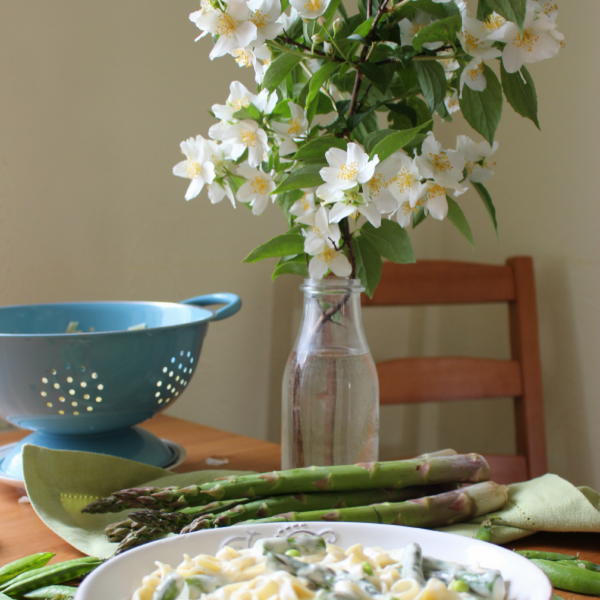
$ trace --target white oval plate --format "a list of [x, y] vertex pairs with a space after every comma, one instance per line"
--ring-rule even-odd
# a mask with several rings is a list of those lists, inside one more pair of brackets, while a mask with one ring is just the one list
[[527, 559], [507, 549], [474, 539], [435, 531], [400, 526], [357, 523], [303, 523], [243, 525], [202, 531], [175, 537], [171, 537], [141, 546], [109, 560], [86, 577], [75, 596], [75, 600], [129, 600], [143, 578], [155, 569], [154, 560], [176, 566], [181, 562], [184, 553], [194, 556], [198, 554], [214, 554], [225, 545], [240, 549], [250, 547], [258, 539], [265, 537], [284, 537], [304, 532], [323, 536], [327, 542], [346, 548], [359, 542], [365, 547], [378, 546], [388, 550], [402, 548], [412, 541], [420, 544], [425, 555], [444, 560], [500, 570], [508, 586], [507, 600], [550, 600], [553, 593], [551, 584], [545, 574]]

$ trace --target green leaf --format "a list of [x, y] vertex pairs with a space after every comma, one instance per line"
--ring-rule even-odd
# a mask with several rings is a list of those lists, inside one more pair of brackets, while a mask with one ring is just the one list
[[372, 224], [368, 222], [363, 225], [361, 229], [361, 237], [365, 236], [371, 246], [382, 256], [394, 262], [403, 264], [416, 262], [409, 235], [397, 222], [387, 219], [383, 219], [379, 228], [375, 228]]
[[390, 135], [388, 135], [377, 144], [370, 153], [371, 158], [378, 154], [379, 160], [381, 162], [411, 142], [419, 132], [423, 128], [427, 125], [427, 123], [411, 129], [395, 132]]
[[526, 0], [479, 0], [478, 14], [480, 19], [485, 20], [493, 11], [518, 25], [519, 31], [522, 31], [526, 13]]
[[462, 20], [460, 16], [454, 16], [436, 21], [423, 29], [414, 36], [412, 40], [413, 47], [420, 53], [423, 48], [423, 44], [433, 42], [441, 41], [447, 44], [455, 43], [457, 31], [461, 28]]
[[307, 165], [291, 173], [289, 177], [282, 182], [271, 194], [279, 194], [283, 192], [314, 187], [321, 185], [323, 182], [319, 172], [323, 165]]
[[487, 189], [480, 183], [471, 182], [473, 186], [478, 193], [491, 219], [495, 229], [497, 235], [498, 233], [498, 227], [496, 215], [496, 210], [491, 197]]
[[427, 214], [425, 212], [425, 207], [421, 206], [413, 215], [412, 228], [414, 229], [427, 218]]
[[466, 85], [464, 86], [462, 96], [460, 100], [460, 107], [463, 114], [468, 123], [486, 139], [491, 145], [494, 140], [494, 136], [501, 118], [503, 100], [502, 89], [501, 85], [492, 69], [488, 66], [484, 65], [484, 75], [487, 82], [486, 89], [481, 92], [474, 91]]
[[360, 121], [358, 125], [353, 129], [352, 134], [355, 141], [364, 146], [364, 141], [366, 136], [378, 130], [378, 123], [377, 114], [370, 110]]
[[514, 110], [523, 117], [528, 118], [540, 129], [537, 112], [538, 110], [537, 95], [533, 80], [525, 66], [522, 66], [520, 73], [507, 73], [502, 63], [501, 65], [501, 79], [505, 97]]
[[353, 33], [362, 37], [366, 37], [369, 33], [373, 22], [375, 17], [374, 16], [364, 21], [353, 31]]
[[247, 182], [245, 178], [233, 175], [227, 176], [227, 180], [234, 195], [235, 196], [242, 185]]
[[373, 112], [379, 105], [374, 105], [367, 110], [363, 112], [356, 113], [348, 118], [348, 129], [351, 131], [357, 127], [359, 123], [368, 116], [373, 113]]
[[324, 28], [327, 30], [331, 24], [335, 15], [336, 10], [337, 10], [341, 0], [332, 0], [322, 16], [325, 21]]
[[414, 61], [413, 66], [419, 82], [419, 85], [432, 113], [434, 112], [439, 104], [445, 100], [447, 83], [444, 68], [436, 61]]
[[384, 94], [386, 93], [390, 85], [393, 75], [393, 69], [388, 65], [379, 66], [372, 63], [359, 63], [359, 69], [373, 84], [377, 88]]
[[[328, 79], [340, 68], [340, 62], [329, 62], [325, 64], [314, 74], [309, 83], [309, 91], [305, 103], [305, 107], [308, 108], [313, 99], [316, 97], [321, 87], [325, 82]], [[267, 75], [271, 68], [271, 67], [268, 68]]]
[[290, 99], [284, 99], [278, 103], [269, 116], [269, 118], [273, 119], [278, 118], [291, 119], [291, 111], [289, 105]]
[[248, 119], [258, 121], [259, 123], [262, 122], [261, 112], [255, 105], [251, 103], [248, 107], [244, 107], [237, 111], [233, 114], [233, 118], [240, 120]]
[[458, 204], [454, 199], [447, 195], [448, 209], [448, 213], [447, 218], [456, 228], [469, 242], [474, 249], [474, 244], [472, 232], [467, 220], [462, 210]]
[[352, 243], [356, 264], [356, 275], [361, 281], [365, 288], [368, 296], [372, 297], [381, 277], [382, 269], [382, 261], [381, 256], [377, 252], [363, 236], [352, 238]]
[[346, 150], [347, 146], [346, 140], [336, 137], [324, 136], [309, 141], [298, 150], [294, 156], [294, 160], [303, 160], [320, 157], [323, 158], [325, 154], [330, 148], [334, 147]]
[[262, 87], [267, 89], [273, 91], [284, 81], [286, 77], [299, 63], [303, 58], [297, 54], [285, 53], [277, 57], [270, 65], [265, 75]]
[[306, 264], [306, 255], [302, 253], [290, 259], [286, 260], [287, 257], [282, 258], [277, 264], [272, 275], [272, 280], [274, 280], [281, 275], [286, 274], [296, 274], [304, 277], [308, 277], [308, 270]]
[[379, 130], [369, 134], [365, 139], [365, 147], [366, 151], [370, 154], [377, 144], [390, 135], [394, 134], [396, 132], [391, 129], [386, 129], [382, 130]]
[[301, 198], [304, 194], [302, 190], [295, 190], [291, 191], [285, 192], [277, 196], [277, 202], [285, 216], [288, 224], [288, 228], [291, 228], [293, 224], [294, 215], [290, 214], [289, 210], [294, 203]]
[[316, 114], [328, 114], [336, 110], [332, 100], [321, 91], [320, 90], [317, 96], [318, 100], [317, 105]]
[[298, 233], [288, 233], [278, 236], [259, 246], [250, 253], [242, 262], [252, 263], [269, 258], [296, 255], [304, 252], [304, 236]]

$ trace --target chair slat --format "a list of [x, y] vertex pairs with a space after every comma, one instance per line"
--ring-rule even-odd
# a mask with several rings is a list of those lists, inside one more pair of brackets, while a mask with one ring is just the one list
[[521, 455], [495, 455], [483, 454], [490, 465], [491, 473], [491, 477], [494, 482], [501, 484], [507, 484], [525, 481], [529, 478], [526, 457]]
[[411, 403], [508, 397], [520, 396], [523, 390], [520, 366], [517, 361], [510, 361], [474, 358], [452, 357], [437, 357], [433, 358], [409, 358], [386, 361], [377, 364], [381, 404]]
[[513, 270], [509, 266], [459, 262], [453, 261], [430, 261], [424, 260], [414, 264], [399, 264], [384, 262], [381, 280], [372, 300], [363, 295], [362, 303], [367, 306], [386, 305], [409, 305], [502, 302], [515, 300], [515, 286]]

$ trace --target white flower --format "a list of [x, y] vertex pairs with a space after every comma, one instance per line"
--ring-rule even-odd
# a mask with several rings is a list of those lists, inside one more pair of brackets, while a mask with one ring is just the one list
[[247, 120], [243, 120], [237, 123], [229, 124], [223, 122], [209, 128], [209, 135], [214, 139], [222, 141], [231, 144], [231, 157], [235, 160], [243, 154], [246, 148], [248, 149], [248, 162], [251, 167], [257, 167], [263, 160], [268, 150], [268, 139], [266, 133], [261, 129], [255, 121]]
[[[494, 173], [492, 169], [495, 163], [488, 163], [486, 159], [497, 151], [499, 144], [496, 140], [492, 146], [486, 141], [476, 143], [468, 137], [460, 134], [457, 138], [457, 145], [456, 150], [465, 158], [466, 162], [465, 166], [468, 180], [475, 183], [483, 183], [491, 178]], [[483, 160], [483, 165], [479, 163]]]
[[308, 265], [309, 277], [314, 280], [322, 279], [330, 269], [336, 276], [343, 277], [350, 277], [352, 269], [348, 259], [341, 251], [326, 247], [323, 252], [312, 257]]
[[252, 208], [253, 214], [260, 215], [264, 211], [268, 204], [270, 198], [273, 202], [276, 197], [270, 193], [277, 187], [271, 175], [266, 173], [261, 169], [255, 169], [244, 163], [238, 167], [237, 172], [248, 180], [239, 189], [237, 193], [237, 199], [241, 202], [248, 203]]
[[504, 67], [508, 73], [518, 72], [525, 63], [535, 63], [556, 56], [560, 49], [563, 35], [556, 31], [556, 22], [543, 12], [537, 13], [532, 9], [527, 9], [522, 35], [519, 31], [517, 25], [509, 21], [501, 28], [491, 34], [490, 38], [497, 41], [506, 42], [502, 57]]
[[327, 248], [336, 248], [341, 238], [341, 233], [338, 224], [330, 224], [329, 219], [329, 212], [323, 205], [314, 213], [307, 216], [306, 221], [311, 227], [306, 237], [304, 247], [305, 252], [312, 255], [320, 254]]
[[315, 214], [317, 209], [315, 205], [315, 201], [314, 188], [311, 190], [303, 190], [304, 193], [302, 197], [298, 200], [290, 207], [289, 212], [296, 217], [296, 222], [311, 225], [311, 226], [315, 224]]
[[396, 200], [399, 205], [407, 200], [411, 207], [416, 206], [417, 202], [423, 195], [427, 189], [427, 184], [421, 182], [423, 176], [417, 167], [416, 160], [403, 153], [397, 153], [397, 171], [395, 176], [389, 185], [390, 192]]
[[262, 84], [266, 70], [270, 64], [272, 55], [271, 51], [266, 45], [262, 45], [253, 49], [247, 48], [236, 48], [229, 53], [234, 57], [237, 64], [241, 67], [245, 67], [247, 68], [254, 67], [255, 75], [255, 80], [257, 84]]
[[487, 82], [484, 72], [484, 61], [499, 57], [503, 54], [498, 48], [490, 48], [479, 54], [465, 66], [461, 74], [460, 81], [460, 96], [462, 99], [463, 88], [465, 84], [474, 91], [480, 92], [486, 90]]
[[204, 139], [203, 142], [210, 160], [214, 166], [215, 172], [215, 179], [208, 186], [208, 196], [212, 204], [219, 203], [226, 195], [235, 209], [235, 197], [226, 179], [227, 171], [232, 161], [230, 156], [231, 146], [227, 144], [218, 144], [212, 140]]
[[375, 227], [380, 227], [381, 223], [381, 214], [377, 206], [373, 203], [368, 203], [364, 195], [358, 194], [351, 200], [343, 200], [335, 203], [330, 211], [329, 218], [330, 222], [334, 223], [338, 223], [344, 218], [351, 216], [358, 218], [359, 214], [365, 216], [370, 223]]
[[444, 103], [449, 113], [451, 114], [460, 110], [459, 96], [456, 90], [450, 90], [447, 94]]
[[[433, 18], [423, 11], [417, 10], [414, 14], [411, 21], [407, 18], [401, 20], [399, 24], [400, 30], [401, 45], [403, 46], [412, 44], [412, 39], [422, 30], [432, 24]], [[434, 50], [443, 46], [443, 42], [431, 42], [423, 44], [426, 49]]]
[[215, 169], [204, 144], [204, 139], [201, 135], [196, 138], [190, 138], [180, 144], [181, 150], [186, 157], [186, 160], [179, 163], [173, 168], [173, 173], [177, 176], [188, 178], [191, 182], [184, 198], [189, 201], [199, 195], [205, 184], [209, 184], [215, 179]]
[[480, 21], [476, 19], [465, 16], [462, 19], [462, 28], [457, 34], [463, 48], [467, 54], [476, 57], [489, 50], [495, 41], [489, 36], [497, 30], [502, 28], [507, 22], [505, 18], [495, 13], [491, 13], [488, 17], [486, 21]]
[[447, 191], [444, 186], [441, 186], [433, 182], [428, 182], [428, 189], [424, 204], [426, 214], [429, 212], [434, 219], [443, 220], [448, 214]]
[[273, 122], [272, 127], [275, 132], [285, 140], [281, 145], [279, 153], [281, 157], [295, 152], [298, 148], [294, 140], [300, 138], [306, 133], [309, 124], [307, 119], [305, 110], [300, 106], [292, 102], [288, 103], [291, 113], [291, 118], [284, 123]]
[[317, 196], [321, 197], [319, 190], [323, 189], [323, 191], [331, 189], [341, 191], [352, 189], [359, 184], [368, 182], [373, 176], [376, 166], [379, 162], [377, 155], [373, 160], [369, 160], [369, 157], [359, 145], [351, 142], [347, 146], [347, 151], [336, 148], [330, 148], [325, 154], [325, 158], [330, 166], [322, 168], [320, 171], [321, 176], [326, 183], [317, 190]]
[[465, 166], [465, 160], [458, 152], [449, 150], [447, 151], [441, 149], [441, 144], [435, 140], [433, 133], [429, 132], [422, 146], [422, 155], [415, 157], [415, 163], [422, 177], [433, 179], [442, 186], [458, 190], [463, 189], [459, 182], [463, 179], [463, 170]]
[[244, 48], [250, 45], [257, 37], [257, 26], [250, 20], [250, 11], [245, 0], [228, 0], [225, 12], [214, 10], [198, 16], [195, 20], [197, 27], [203, 30], [203, 36], [207, 31], [214, 35], [218, 34], [219, 38], [209, 56], [211, 60], [224, 55], [237, 48]]
[[[193, 12], [189, 15], [189, 19], [196, 24], [198, 19], [216, 10], [212, 5], [209, 0], [201, 0], [200, 9], [201, 10]], [[200, 39], [209, 33], [208, 30], [204, 30], [196, 39], [196, 41]]]
[[401, 167], [400, 158], [401, 153], [397, 152], [392, 155], [376, 166], [374, 175], [369, 181], [363, 184], [363, 189], [366, 197], [370, 198], [381, 214], [392, 213], [398, 209], [398, 201], [391, 192], [390, 187], [393, 183]]
[[292, 6], [290, 10], [290, 15], [283, 13], [279, 17], [278, 21], [283, 27], [285, 31], [289, 30], [290, 28], [300, 16], [297, 10]]
[[315, 19], [321, 16], [329, 6], [330, 0], [290, 0], [290, 5], [297, 10], [300, 15], [303, 19]]
[[212, 106], [212, 111], [217, 118], [223, 121], [234, 121], [233, 114], [243, 108], [247, 108], [252, 103], [262, 112], [266, 114], [270, 114], [277, 102], [277, 97], [276, 93], [269, 94], [268, 90], [264, 89], [257, 95], [250, 92], [240, 81], [235, 81], [230, 84], [230, 92], [225, 105], [220, 105], [216, 104]]
[[[450, 80], [454, 77], [454, 72], [460, 68], [458, 61], [450, 57], [436, 61], [441, 63], [446, 75], [446, 80]], [[453, 50], [447, 50], [439, 53], [438, 52], [438, 56], [453, 56]]]
[[408, 201], [404, 201], [400, 206], [396, 214], [396, 218], [398, 223], [404, 228], [410, 226], [412, 219], [413, 215], [417, 213], [426, 201], [426, 197], [423, 197], [418, 200], [416, 205], [413, 208]]
[[283, 26], [278, 20], [281, 15], [281, 5], [280, 0], [250, 0], [247, 3], [251, 11], [250, 19], [255, 25], [257, 29], [257, 36], [254, 45], [262, 45], [266, 40], [270, 40], [275, 38], [283, 32]]

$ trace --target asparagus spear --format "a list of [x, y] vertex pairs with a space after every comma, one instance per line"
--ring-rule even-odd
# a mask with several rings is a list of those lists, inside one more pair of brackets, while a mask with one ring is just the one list
[[218, 527], [228, 526], [242, 521], [273, 516], [288, 512], [301, 512], [349, 507], [362, 506], [385, 502], [398, 502], [435, 494], [445, 491], [442, 485], [433, 486], [418, 486], [396, 490], [390, 489], [380, 489], [330, 493], [312, 493], [276, 496], [237, 506], [220, 514], [213, 522], [213, 526]]
[[88, 513], [117, 512], [129, 507], [158, 509], [169, 508], [180, 508], [238, 497], [266, 496], [312, 492], [325, 492], [383, 488], [398, 489], [417, 485], [462, 482], [476, 483], [490, 479], [490, 469], [484, 458], [476, 454], [467, 454], [413, 459], [409, 460], [326, 467], [312, 467], [254, 475], [224, 477], [203, 485], [191, 485], [183, 488], [173, 487], [158, 490], [154, 488], [136, 488], [120, 491], [107, 498], [96, 500], [82, 510]]
[[105, 533], [109, 542], [120, 542], [126, 538], [132, 531], [141, 527], [142, 526], [130, 519], [126, 519], [126, 520], [108, 525], [105, 529]]
[[203, 515], [195, 519], [189, 524], [182, 528], [180, 531], [181, 534], [191, 533], [192, 532], [210, 528], [212, 523], [212, 519], [211, 518], [215, 515]]
[[115, 554], [119, 554], [137, 546], [156, 540], [164, 535], [163, 531], [143, 526], [139, 528], [132, 530], [121, 542], [116, 550]]
[[340, 509], [303, 512], [293, 512], [269, 518], [249, 521], [255, 523], [297, 521], [342, 521], [392, 524], [427, 528], [448, 525], [502, 509], [508, 498], [507, 488], [492, 482], [486, 482], [453, 491], [399, 503], [387, 503]]

